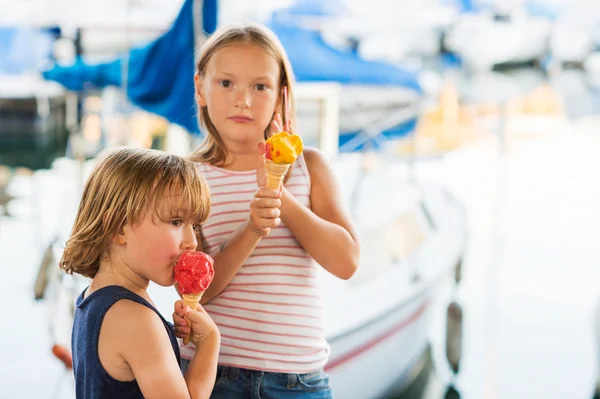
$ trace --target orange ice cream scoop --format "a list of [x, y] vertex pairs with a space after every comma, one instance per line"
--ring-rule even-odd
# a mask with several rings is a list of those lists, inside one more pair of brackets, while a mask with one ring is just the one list
[[303, 149], [303, 144], [300, 136], [282, 131], [282, 132], [277, 133], [267, 139], [265, 146], [265, 157], [266, 159], [278, 164], [292, 164], [301, 153]]
[[175, 279], [177, 281], [179, 290], [182, 294], [197, 294], [206, 291], [214, 276], [214, 262], [212, 258], [204, 252], [194, 251], [187, 251], [182, 254], [174, 269]]

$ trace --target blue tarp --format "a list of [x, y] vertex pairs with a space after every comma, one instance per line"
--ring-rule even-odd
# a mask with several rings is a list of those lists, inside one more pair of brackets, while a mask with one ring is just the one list
[[462, 13], [476, 13], [480, 11], [480, 7], [477, 5], [475, 0], [457, 0], [458, 5], [459, 9]]
[[75, 63], [67, 66], [63, 65], [55, 65], [50, 69], [42, 72], [43, 77], [48, 80], [52, 80], [58, 82], [71, 91], [80, 91], [106, 87], [112, 85], [121, 86], [122, 80], [121, 59], [107, 63], [92, 65], [87, 64], [78, 58]]
[[331, 81], [343, 84], [365, 84], [407, 87], [421, 93], [416, 73], [384, 62], [363, 60], [356, 54], [350, 51], [341, 51], [325, 43], [319, 32], [307, 30], [297, 27], [292, 27], [271, 23], [270, 27], [279, 37], [289, 56], [297, 80], [310, 82]]
[[19, 74], [25, 72], [36, 72], [47, 65], [50, 61], [52, 56], [52, 48], [56, 37], [56, 33], [48, 29], [42, 29], [15, 27], [0, 27], [0, 73], [5, 74]]
[[[193, 0], [186, 0], [178, 16], [169, 31], [159, 38], [144, 47], [131, 50], [128, 57], [121, 57], [111, 62], [94, 65], [89, 65], [80, 60], [69, 66], [56, 66], [42, 74], [47, 79], [57, 81], [70, 90], [79, 91], [94, 88], [100, 88], [112, 85], [122, 86], [122, 63], [128, 61], [127, 95], [133, 104], [145, 110], [159, 115], [184, 127], [189, 131], [195, 133], [199, 132], [195, 109], [193, 80], [194, 68], [194, 38], [192, 13], [193, 9]], [[217, 0], [203, 0], [203, 27], [207, 34], [214, 32], [217, 22]]]

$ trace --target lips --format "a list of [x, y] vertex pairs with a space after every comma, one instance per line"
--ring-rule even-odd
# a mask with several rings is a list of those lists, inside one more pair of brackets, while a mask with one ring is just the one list
[[251, 122], [253, 119], [247, 116], [242, 115], [239, 115], [228, 118], [231, 120], [238, 123], [244, 123]]

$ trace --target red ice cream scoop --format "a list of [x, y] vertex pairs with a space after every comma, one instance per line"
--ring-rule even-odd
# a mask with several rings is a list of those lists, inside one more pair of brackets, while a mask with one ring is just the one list
[[182, 254], [174, 269], [175, 277], [181, 294], [195, 294], [206, 291], [214, 276], [214, 260], [207, 253], [196, 251], [187, 251]]

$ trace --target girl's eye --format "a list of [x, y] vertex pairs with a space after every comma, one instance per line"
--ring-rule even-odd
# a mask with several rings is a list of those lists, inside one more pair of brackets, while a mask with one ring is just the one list
[[259, 91], [263, 91], [267, 90], [267, 86], [264, 84], [258, 84], [257, 83], [256, 88]]
[[220, 85], [225, 88], [227, 88], [231, 87], [231, 82], [227, 80], [222, 80], [221, 82], [220, 80]]
[[196, 233], [200, 234], [201, 230], [201, 226], [199, 224], [195, 224], [194, 226], [193, 224], [193, 228]]
[[170, 223], [175, 227], [180, 227], [183, 223], [182, 221], [177, 219], [178, 220], [171, 220]]

